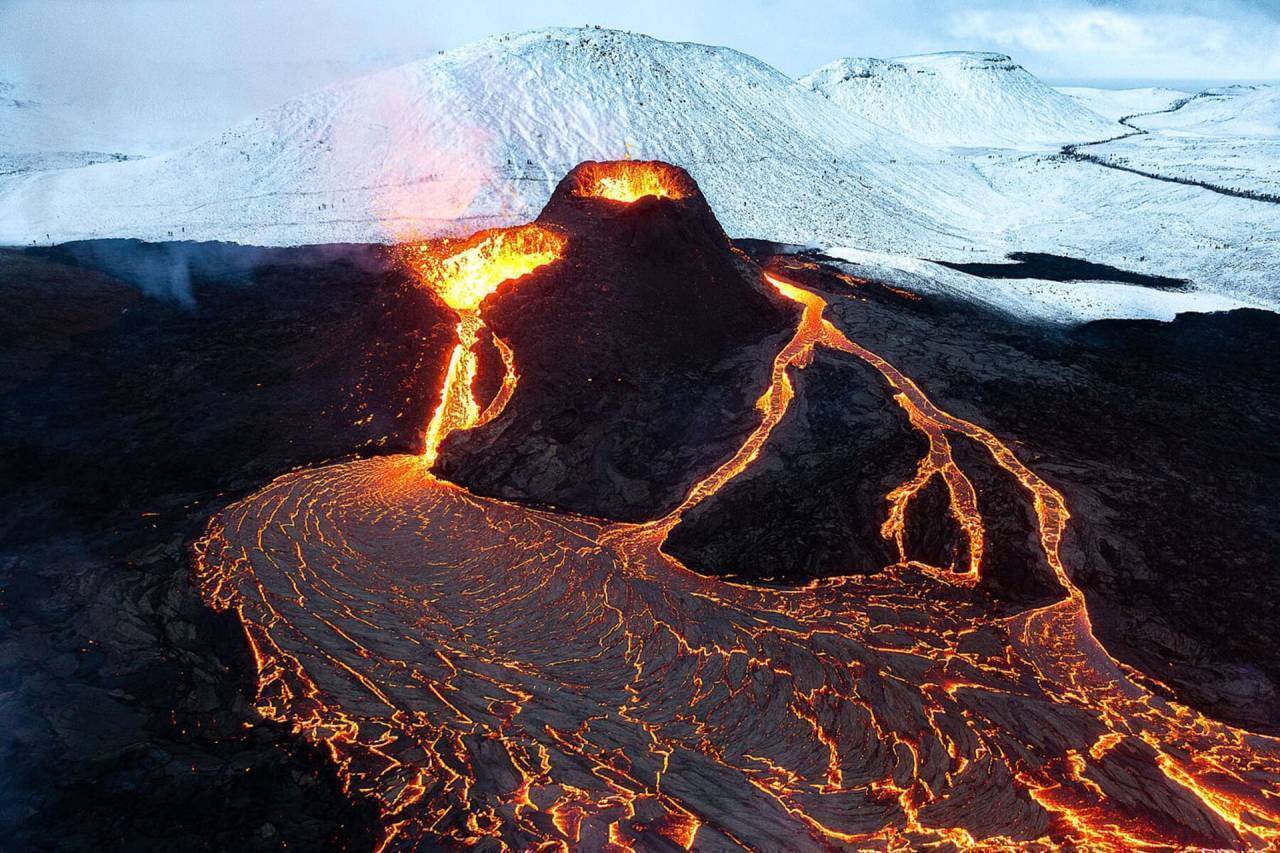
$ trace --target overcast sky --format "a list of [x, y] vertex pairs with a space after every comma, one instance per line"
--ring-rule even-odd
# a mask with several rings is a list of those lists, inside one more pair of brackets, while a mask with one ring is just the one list
[[1110, 0], [991, 0], [967, 3], [914, 0], [791, 2], [784, 0], [647, 0], [595, 4], [549, 0], [509, 2], [409, 0], [102, 0], [0, 0], [0, 77], [47, 98], [74, 100], [98, 121], [113, 125], [166, 126], [174, 137], [204, 134], [307, 89], [417, 58], [492, 34], [546, 26], [595, 24], [644, 32], [662, 38], [725, 45], [753, 54], [785, 72], [797, 76], [840, 56], [888, 56], [943, 50], [993, 50], [1008, 53], [1033, 72], [1053, 82], [1145, 83], [1157, 80], [1207, 82], [1280, 80], [1280, 0]]

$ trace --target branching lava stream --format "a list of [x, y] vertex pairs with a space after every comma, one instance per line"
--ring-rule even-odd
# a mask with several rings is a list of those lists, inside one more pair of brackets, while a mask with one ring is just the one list
[[417, 244], [406, 252], [406, 261], [449, 307], [458, 313], [457, 342], [450, 356], [441, 391], [441, 399], [424, 436], [424, 462], [428, 468], [434, 463], [441, 442], [453, 431], [480, 426], [496, 417], [514, 389], [516, 377], [512, 354], [505, 342], [495, 338], [495, 344], [504, 359], [505, 375], [500, 391], [488, 407], [482, 412], [472, 391], [478, 363], [476, 349], [484, 324], [479, 311], [481, 302], [504, 282], [521, 276], [557, 259], [565, 245], [563, 236], [535, 224], [521, 227], [481, 233], [462, 241], [443, 241], [439, 244]]
[[[383, 457], [287, 474], [215, 516], [196, 550], [196, 575], [211, 606], [237, 611], [258, 665], [257, 710], [328, 749], [352, 796], [379, 802], [387, 848], [483, 846], [489, 849], [815, 849], [1200, 848], [1263, 849], [1280, 844], [1280, 743], [1212, 720], [1154, 694], [1138, 675], [1112, 659], [1093, 636], [1085, 603], [1059, 553], [1069, 513], [1062, 498], [987, 430], [939, 409], [912, 380], [825, 320], [823, 297], [773, 276], [767, 282], [804, 311], [794, 334], [774, 360], [770, 383], [757, 403], [762, 420], [733, 456], [696, 484], [674, 512], [644, 524], [626, 524], [539, 510], [475, 495], [429, 475], [421, 457]], [[817, 346], [849, 354], [879, 372], [909, 425], [929, 441], [913, 477], [887, 495], [883, 536], [897, 544], [903, 559], [876, 575], [839, 578], [790, 589], [741, 585], [693, 573], [660, 549], [681, 516], [751, 466], [794, 397], [792, 373], [809, 365]], [[972, 441], [1020, 484], [1037, 522], [1039, 546], [1066, 594], [1054, 604], [999, 617], [981, 583], [985, 529], [973, 483], [951, 455], [955, 440]], [[498, 416], [509, 387], [482, 413], [470, 393], [479, 302], [437, 289], [460, 313], [459, 338], [423, 453], [430, 462], [445, 434]], [[936, 477], [945, 485], [952, 513], [969, 545], [965, 566], [935, 567], [908, 560], [903, 544], [917, 494]], [[524, 235], [518, 259], [482, 278], [484, 292], [556, 258], [562, 237]], [[519, 355], [500, 347], [512, 385]]]

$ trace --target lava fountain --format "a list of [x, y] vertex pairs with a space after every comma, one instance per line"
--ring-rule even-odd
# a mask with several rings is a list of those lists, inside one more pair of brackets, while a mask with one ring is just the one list
[[[986, 429], [941, 410], [914, 381], [831, 323], [821, 295], [756, 269], [757, 280], [800, 309], [799, 322], [773, 359], [754, 428], [730, 457], [692, 484], [675, 510], [644, 523], [626, 523], [539, 509], [477, 495], [430, 475], [418, 456], [367, 459], [287, 474], [215, 516], [195, 550], [195, 576], [209, 605], [238, 613], [257, 666], [256, 709], [328, 750], [352, 797], [372, 799], [381, 811], [384, 848], [473, 847], [496, 849], [1091, 849], [1274, 849], [1280, 842], [1280, 743], [1204, 717], [1151, 691], [1148, 680], [1114, 660], [1092, 635], [1085, 601], [1060, 553], [1069, 514], [1064, 498]], [[912, 477], [886, 494], [882, 536], [898, 544], [902, 560], [874, 575], [837, 578], [790, 590], [732, 583], [694, 573], [661, 550], [679, 517], [752, 468], [795, 396], [793, 379], [822, 347], [868, 364], [928, 448]], [[432, 460], [443, 436], [486, 419], [471, 391], [481, 302], [505, 280], [540, 273], [575, 237], [535, 228], [490, 233], [409, 254], [423, 281], [459, 312], [459, 338], [425, 445]], [[985, 524], [971, 480], [951, 451], [957, 441], [980, 449], [982, 462], [1014, 478], [1036, 524], [1036, 544], [1064, 593], [1058, 600], [1011, 615], [997, 610], [982, 584]], [[908, 559], [903, 530], [923, 519], [913, 498], [936, 477], [946, 485], [951, 513], [969, 544], [967, 565], [939, 568]], [[638, 164], [594, 164], [567, 179], [601, 205], [661, 195], [667, 173]], [[515, 384], [514, 354], [504, 351], [508, 379]]]

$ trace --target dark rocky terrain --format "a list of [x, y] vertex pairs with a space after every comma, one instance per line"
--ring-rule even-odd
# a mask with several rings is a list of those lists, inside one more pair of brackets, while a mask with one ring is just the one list
[[[1268, 731], [1280, 731], [1280, 652], [1273, 640], [1279, 626], [1270, 603], [1280, 594], [1280, 447], [1280, 316], [1252, 310], [1180, 316], [1175, 322], [1101, 321], [1074, 328], [1031, 325], [959, 302], [905, 299], [879, 285], [791, 266], [782, 273], [831, 294], [831, 317], [851, 338], [890, 360], [951, 412], [986, 426], [1013, 446], [1034, 470], [1063, 492], [1073, 516], [1068, 531], [1068, 564], [1087, 596], [1096, 632], [1113, 654], [1168, 683], [1178, 696], [1212, 715]], [[789, 413], [764, 457], [770, 462], [725, 488], [672, 532], [667, 549], [698, 570], [799, 580], [781, 567], [803, 565], [812, 553], [834, 555], [812, 567], [817, 575], [866, 570], [853, 553], [843, 567], [835, 557], [848, 535], [875, 533], [884, 517], [884, 505], [850, 498], [871, 462], [827, 444], [816, 459], [804, 449], [849, 428], [853, 442], [865, 442], [874, 413], [832, 429], [831, 420], [868, 412], [865, 387], [840, 388], [807, 371], [799, 376], [802, 404]], [[988, 557], [1009, 562], [1001, 596], [1034, 601], [1045, 590], [1016, 587], [1026, 557], [993, 553]], [[820, 383], [839, 398], [810, 403], [809, 388]], [[1026, 535], [1008, 529], [987, 539], [1004, 545]], [[995, 498], [993, 486], [977, 483], [981, 497]], [[988, 518], [1016, 520], [1018, 515], [997, 511]]]
[[442, 359], [452, 341], [452, 318], [388, 264], [382, 249], [351, 247], [265, 251], [235, 246], [106, 242], [0, 254], [0, 559], [0, 701], [4, 723], [0, 749], [0, 848], [223, 850], [362, 846], [371, 816], [344, 798], [325, 756], [301, 749], [287, 731], [262, 722], [251, 709], [253, 664], [237, 619], [208, 611], [191, 586], [186, 548], [216, 509], [288, 469], [355, 454], [414, 449], [433, 403]]
[[[694, 508], [672, 532], [665, 549], [695, 569], [737, 575], [746, 579], [797, 582], [835, 574], [873, 573], [896, 560], [892, 544], [879, 536], [887, 492], [910, 477], [918, 459], [928, 451], [928, 443], [907, 425], [874, 370], [839, 353], [820, 351], [811, 366], [796, 374], [797, 398], [764, 449], [760, 463], [748, 469], [707, 503]], [[814, 500], [815, 483], [821, 483], [824, 500]]]
[[[253, 664], [235, 616], [210, 613], [191, 587], [185, 549], [214, 511], [290, 469], [352, 455], [417, 450], [452, 339], [453, 317], [405, 278], [377, 247], [281, 249], [109, 242], [0, 254], [0, 500], [0, 652], [3, 658], [0, 832], [7, 848], [208, 849], [367, 848], [370, 813], [343, 797], [328, 761], [251, 712]], [[784, 257], [774, 268], [830, 297], [832, 320], [854, 340], [886, 357], [953, 413], [991, 428], [1064, 495], [1073, 515], [1066, 552], [1106, 647], [1212, 715], [1269, 730], [1280, 730], [1280, 658], [1274, 602], [1280, 593], [1280, 453], [1280, 316], [1251, 311], [1181, 317], [1173, 323], [1114, 321], [1051, 329], [934, 296], [926, 300]], [[438, 470], [479, 492], [621, 518], [648, 518], [670, 505], [749, 430], [766, 365], [794, 318], [763, 289], [744, 288], [745, 257], [731, 253], [721, 235], [642, 201], [606, 218], [565, 205], [551, 215], [581, 232], [580, 251], [486, 303], [485, 320], [515, 351], [522, 380], [503, 417], [447, 441]], [[686, 517], [667, 547], [695, 569], [778, 583], [875, 568], [891, 556], [878, 536], [885, 489], [912, 471], [921, 443], [885, 412], [893, 403], [862, 366], [821, 356], [797, 377], [798, 398], [754, 468]], [[992, 554], [994, 596], [1022, 603], [1048, 594], [1017, 551]], [[912, 532], [918, 553], [959, 560], [954, 532], [944, 523]], [[1000, 543], [1025, 539], [1017, 515], [998, 508]], [[976, 483], [984, 500], [1001, 502], [1009, 489], [993, 476]], [[478, 397], [497, 387], [492, 358], [483, 358]], [[706, 248], [689, 256], [662, 251], [674, 237]]]
[[985, 262], [962, 263], [946, 261], [933, 261], [941, 265], [979, 277], [998, 279], [1026, 279], [1033, 278], [1054, 281], [1104, 281], [1138, 285], [1163, 290], [1180, 290], [1189, 288], [1190, 282], [1185, 279], [1141, 273], [1122, 269], [1109, 265], [1060, 255], [1032, 252], [1015, 252], [1008, 255], [1008, 261], [1003, 263]]

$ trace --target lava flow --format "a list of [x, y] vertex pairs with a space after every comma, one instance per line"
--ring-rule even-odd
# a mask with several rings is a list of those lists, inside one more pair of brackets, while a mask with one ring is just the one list
[[509, 347], [499, 339], [493, 339], [504, 361], [505, 373], [500, 391], [482, 412], [472, 390], [478, 364], [476, 349], [484, 324], [479, 311], [481, 303], [504, 282], [515, 279], [559, 258], [564, 245], [564, 236], [535, 224], [521, 227], [483, 232], [465, 240], [445, 240], [414, 245], [405, 252], [406, 261], [424, 283], [460, 316], [455, 330], [458, 340], [450, 355], [437, 407], [426, 429], [423, 458], [428, 467], [433, 464], [441, 442], [454, 430], [473, 428], [495, 418], [514, 389], [516, 375]]
[[[196, 550], [196, 575], [211, 606], [237, 611], [258, 665], [257, 710], [328, 749], [352, 797], [374, 799], [381, 809], [385, 848], [486, 846], [490, 849], [1009, 849], [1263, 849], [1280, 845], [1280, 742], [1216, 722], [1157, 695], [1099, 645], [1059, 548], [1070, 516], [1063, 498], [989, 431], [939, 409], [913, 381], [826, 320], [824, 298], [774, 275], [766, 283], [802, 309], [796, 330], [774, 359], [757, 426], [728, 460], [694, 484], [675, 511], [643, 524], [622, 523], [541, 510], [480, 496], [430, 476], [419, 457], [379, 457], [288, 474], [215, 516]], [[787, 590], [730, 583], [690, 571], [660, 549], [680, 517], [751, 467], [794, 398], [793, 378], [822, 346], [872, 366], [929, 449], [912, 478], [887, 494], [883, 535], [898, 544], [901, 561], [874, 575], [837, 578]], [[1065, 594], [1053, 604], [1002, 617], [981, 584], [987, 531], [973, 482], [952, 456], [956, 441], [979, 447], [985, 462], [1017, 480], [1036, 522], [1039, 548]], [[909, 559], [903, 531], [921, 523], [912, 498], [938, 476], [969, 549], [965, 566], [932, 567]], [[476, 365], [462, 328], [425, 452], [434, 459], [441, 433], [473, 425], [482, 417], [468, 387]], [[548, 243], [474, 279], [479, 293], [555, 259]], [[449, 303], [477, 315], [481, 295]]]

